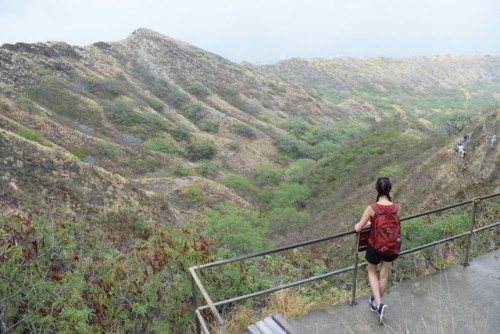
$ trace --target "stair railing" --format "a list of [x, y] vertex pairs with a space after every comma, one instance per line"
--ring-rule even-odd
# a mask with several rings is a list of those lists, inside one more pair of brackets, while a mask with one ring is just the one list
[[[198, 276], [197, 272], [204, 269], [242, 261], [275, 253], [337, 239], [356, 234], [353, 230], [321, 238], [307, 241], [277, 248], [231, 258], [201, 265], [190, 267], [192, 287], [192, 295], [194, 307], [197, 333], [200, 334], [202, 329], [205, 334], [210, 334], [209, 328], [206, 321], [201, 312], [205, 310], [209, 309], [216, 320], [220, 334], [225, 334], [225, 322], [217, 308], [219, 307], [228, 304], [263, 295], [338, 275], [345, 272], [353, 271], [352, 284], [352, 294], [350, 304], [355, 306], [357, 274], [358, 268], [366, 265], [366, 262], [359, 263], [358, 252], [355, 251], [353, 265], [326, 273], [308, 278], [240, 296], [216, 302], [212, 301], [205, 287]], [[485, 200], [500, 196], [500, 193], [495, 193], [490, 195], [479, 197], [462, 202], [417, 214], [401, 218], [402, 222], [436, 213], [443, 212], [455, 208], [472, 204], [470, 227], [468, 231], [412, 248], [401, 252], [400, 256], [414, 252], [460, 238], [467, 237], [467, 242], [464, 251], [462, 265], [468, 267], [469, 256], [472, 236], [476, 233], [500, 226], [500, 221], [494, 222], [476, 229], [476, 215], [478, 206]], [[199, 290], [207, 304], [199, 306], [197, 290]], [[357, 234], [355, 247], [357, 249], [359, 234]]]

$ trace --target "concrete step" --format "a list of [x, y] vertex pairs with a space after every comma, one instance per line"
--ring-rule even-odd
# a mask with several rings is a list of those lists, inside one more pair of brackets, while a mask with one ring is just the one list
[[300, 334], [282, 315], [278, 314], [274, 314], [268, 317], [263, 320], [258, 321], [254, 324], [248, 326], [248, 334]]

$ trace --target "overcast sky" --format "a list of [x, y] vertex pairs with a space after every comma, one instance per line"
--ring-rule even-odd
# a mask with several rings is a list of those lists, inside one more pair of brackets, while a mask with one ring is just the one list
[[0, 0], [0, 43], [63, 41], [73, 45], [86, 46], [98, 41], [111, 42], [123, 40], [139, 27], [148, 28], [237, 62], [271, 63], [291, 57], [320, 57], [329, 58], [343, 56], [365, 57], [378, 56], [414, 56], [455, 54], [466, 55], [500, 55], [500, 0]]

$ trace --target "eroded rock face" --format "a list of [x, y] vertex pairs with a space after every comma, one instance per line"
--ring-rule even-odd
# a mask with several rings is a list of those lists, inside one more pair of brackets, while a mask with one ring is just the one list
[[27, 89], [39, 83], [47, 76], [66, 76], [73, 72], [74, 63], [82, 59], [81, 48], [73, 47], [68, 44], [61, 42], [49, 42], [45, 43], [25, 44], [27, 43], [5, 44], [0, 47], [0, 93], [7, 94], [23, 93]]

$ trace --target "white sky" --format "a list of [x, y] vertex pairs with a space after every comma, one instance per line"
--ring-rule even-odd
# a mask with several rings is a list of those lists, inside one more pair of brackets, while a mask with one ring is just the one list
[[212, 52], [235, 62], [248, 61], [256, 63], [271, 63], [291, 57], [320, 57], [329, 58], [341, 56], [367, 57], [374, 56], [416, 56], [458, 54], [463, 55], [500, 55], [500, 0], [134, 0], [0, 0], [0, 43], [63, 41], [73, 45], [86, 46], [98, 41], [111, 42], [125, 39], [137, 28], [144, 27]]

